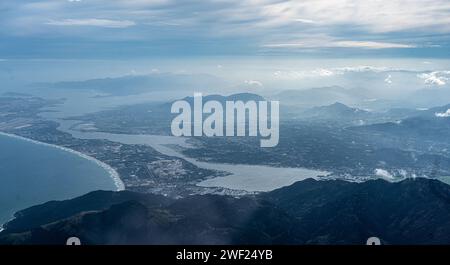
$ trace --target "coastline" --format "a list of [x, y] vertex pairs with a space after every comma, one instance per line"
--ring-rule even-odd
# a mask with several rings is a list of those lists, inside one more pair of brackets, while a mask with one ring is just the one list
[[[120, 191], [125, 190], [125, 185], [121, 179], [119, 173], [109, 165], [95, 158], [69, 148], [60, 146], [54, 144], [50, 144], [27, 138], [18, 135], [2, 132], [0, 132], [0, 136], [1, 135], [18, 139], [30, 142], [36, 144], [42, 145], [58, 149], [63, 151], [68, 152], [90, 161], [95, 163], [106, 171], [107, 171], [114, 183], [116, 187], [116, 191]], [[0, 231], [1, 233], [1, 226]]]

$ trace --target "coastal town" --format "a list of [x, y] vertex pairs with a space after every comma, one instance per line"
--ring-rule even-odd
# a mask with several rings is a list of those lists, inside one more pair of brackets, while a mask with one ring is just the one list
[[[180, 158], [167, 156], [159, 153], [149, 146], [145, 145], [131, 145], [100, 139], [78, 139], [68, 133], [58, 130], [58, 122], [47, 120], [38, 115], [44, 108], [60, 104], [62, 101], [48, 100], [28, 95], [10, 93], [0, 97], [0, 132], [6, 133], [71, 150], [99, 161], [106, 170], [111, 170], [110, 174], [118, 189], [124, 189], [141, 192], [159, 194], [175, 198], [195, 194], [213, 193], [237, 195], [245, 193], [221, 188], [202, 187], [195, 185], [205, 179], [226, 175], [226, 173], [200, 168]], [[116, 180], [120, 175], [120, 181]]]

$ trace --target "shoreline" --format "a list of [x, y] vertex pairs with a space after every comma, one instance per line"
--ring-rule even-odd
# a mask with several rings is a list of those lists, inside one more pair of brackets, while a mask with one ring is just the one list
[[[15, 134], [6, 133], [4, 132], [0, 132], [0, 136], [1, 135], [18, 139], [22, 140], [36, 144], [42, 145], [58, 149], [67, 152], [71, 153], [89, 161], [93, 162], [104, 169], [108, 173], [110, 177], [113, 181], [116, 187], [116, 191], [120, 191], [125, 190], [125, 185], [121, 179], [119, 173], [109, 165], [91, 156], [87, 155], [75, 150], [65, 147], [53, 144], [42, 142], [28, 138], [23, 137]], [[1, 227], [0, 230], [1, 232]]]

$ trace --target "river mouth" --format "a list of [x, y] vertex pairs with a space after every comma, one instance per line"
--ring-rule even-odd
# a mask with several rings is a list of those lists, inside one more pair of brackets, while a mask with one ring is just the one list
[[56, 120], [60, 125], [58, 129], [80, 139], [102, 139], [125, 144], [131, 144], [148, 145], [160, 153], [165, 155], [183, 159], [191, 163], [200, 168], [214, 170], [228, 173], [227, 175], [204, 180], [195, 185], [202, 187], [216, 187], [249, 192], [265, 192], [280, 188], [308, 178], [312, 178], [317, 179], [321, 176], [327, 176], [329, 172], [311, 169], [301, 168], [276, 167], [261, 165], [231, 164], [207, 162], [188, 157], [169, 146], [180, 146], [184, 148], [195, 148], [187, 142], [187, 138], [171, 136], [151, 135], [118, 134], [90, 131], [83, 131], [76, 129], [85, 125], [79, 121], [78, 120]]
[[[188, 138], [171, 136], [153, 135], [117, 134], [103, 132], [80, 130], [85, 124], [92, 125], [92, 123], [66, 119], [69, 117], [77, 116], [120, 106], [109, 105], [105, 106], [103, 101], [99, 101], [88, 93], [79, 93], [74, 97], [68, 98], [67, 102], [58, 105], [51, 108], [52, 112], [44, 112], [40, 115], [47, 119], [59, 123], [58, 130], [71, 134], [73, 137], [81, 139], [102, 139], [125, 144], [132, 144], [147, 145], [164, 155], [180, 158], [185, 160], [200, 168], [226, 172], [226, 176], [215, 177], [198, 182], [196, 185], [202, 187], [216, 187], [248, 192], [262, 192], [269, 191], [283, 187], [308, 178], [318, 179], [322, 176], [328, 176], [330, 172], [312, 169], [302, 168], [278, 167], [261, 165], [231, 164], [207, 162], [188, 157], [170, 146], [179, 146], [183, 148], [196, 148], [187, 142]], [[83, 102], [90, 105], [85, 108], [73, 108], [74, 102]], [[83, 113], [83, 109], [88, 110], [87, 113]], [[127, 104], [135, 104], [132, 101]]]

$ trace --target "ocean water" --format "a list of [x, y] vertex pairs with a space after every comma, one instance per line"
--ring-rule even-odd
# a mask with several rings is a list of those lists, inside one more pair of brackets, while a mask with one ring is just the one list
[[109, 171], [96, 160], [81, 156], [75, 153], [48, 145], [36, 143], [15, 137], [0, 134], [0, 225], [11, 219], [14, 212], [31, 206], [53, 200], [59, 200], [72, 198], [96, 190], [116, 190], [120, 188], [114, 180], [114, 172]]

